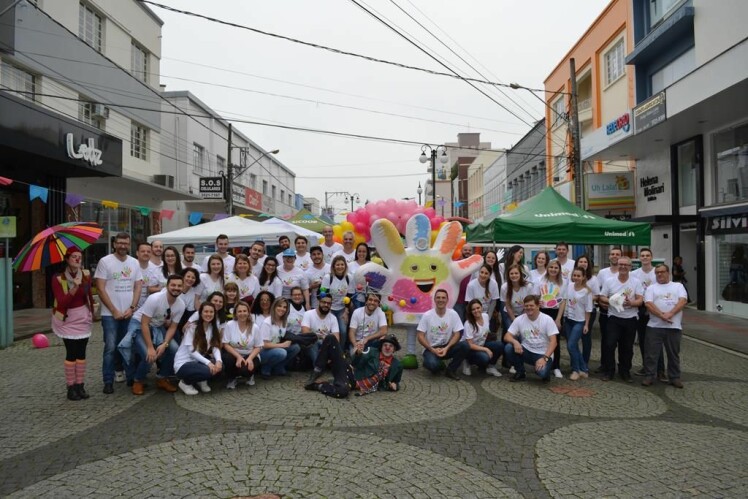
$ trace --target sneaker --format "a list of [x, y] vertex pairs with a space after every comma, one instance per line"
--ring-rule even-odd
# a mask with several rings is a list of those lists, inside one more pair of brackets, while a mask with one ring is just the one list
[[502, 373], [494, 366], [489, 366], [486, 370], [486, 374], [488, 374], [497, 377], [501, 377]]
[[211, 389], [207, 381], [201, 381], [197, 383], [197, 384], [201, 392], [206, 393], [207, 393], [211, 392]]
[[580, 378], [589, 378], [589, 373], [585, 371], [581, 371], [578, 373]]
[[254, 375], [250, 375], [249, 379], [246, 381], [246, 385], [251, 386], [255, 386], [255, 380]]
[[119, 383], [127, 381], [126, 380], [125, 371], [116, 371], [115, 374], [115, 382]]
[[563, 375], [560, 369], [554, 369], [553, 372], [554, 377], [561, 379], [563, 379]]
[[451, 379], [458, 381], [461, 379], [457, 373], [456, 370], [446, 369], [445, 374], [445, 376]]
[[228, 390], [232, 390], [236, 389], [237, 383], [237, 379], [235, 378], [231, 378], [228, 382], [226, 386], [226, 387]]
[[104, 384], [103, 393], [106, 394], [114, 394], [113, 383], [106, 383]]
[[189, 384], [187, 384], [183, 381], [180, 381], [178, 386], [182, 391], [185, 395], [194, 396], [192, 395], [196, 395], [199, 393], [197, 389], [193, 386]]
[[509, 370], [509, 373], [512, 374], [516, 374], [516, 370], [514, 366], [511, 366]]
[[569, 379], [572, 381], [576, 381], [579, 380], [580, 376], [580, 375], [577, 371], [573, 371], [571, 374]]
[[514, 382], [523, 381], [526, 379], [526, 374], [524, 373], [515, 373], [509, 380], [510, 382]]
[[462, 373], [466, 376], [470, 376], [471, 374], [471, 369], [470, 365], [466, 362], [463, 362]]
[[646, 371], [644, 367], [642, 367], [642, 368], [634, 373], [635, 377], [636, 376], [642, 377], [647, 375]]
[[177, 389], [167, 378], [158, 378], [156, 384], [156, 386], [160, 389], [165, 391], [169, 393], [174, 393], [178, 390]]

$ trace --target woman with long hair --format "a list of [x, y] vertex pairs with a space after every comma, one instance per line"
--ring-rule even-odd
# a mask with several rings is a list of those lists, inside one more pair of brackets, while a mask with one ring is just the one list
[[535, 290], [534, 294], [538, 295], [540, 300], [540, 311], [551, 317], [555, 321], [556, 327], [560, 333], [554, 352], [552, 370], [553, 368], [553, 375], [557, 378], [563, 378], [560, 368], [560, 336], [563, 330], [562, 326], [565, 304], [565, 287], [560, 263], [554, 259], [548, 263], [546, 273], [535, 286]]
[[230, 281], [236, 283], [239, 289], [239, 299], [246, 302], [251, 306], [252, 302], [254, 298], [260, 290], [260, 286], [258, 278], [252, 273], [250, 260], [245, 254], [237, 254], [235, 258], [234, 268], [231, 274], [227, 276]]
[[178, 249], [173, 246], [167, 246], [162, 253], [163, 263], [161, 267], [160, 278], [163, 282], [161, 284], [163, 288], [169, 276], [175, 274], [180, 276], [183, 268], [181, 258]]
[[260, 291], [254, 301], [252, 307], [251, 312], [253, 315], [253, 322], [260, 325], [271, 315], [271, 307], [276, 297], [270, 291]]
[[589, 326], [591, 313], [593, 309], [593, 301], [594, 293], [587, 284], [584, 269], [577, 266], [572, 272], [571, 281], [568, 285], [566, 294], [568, 303], [566, 319], [564, 325], [567, 341], [567, 347], [570, 357], [572, 372], [570, 378], [574, 382], [581, 377], [588, 378], [588, 367], [579, 348], [579, 341], [585, 336], [590, 336]]
[[601, 284], [597, 276], [593, 275], [594, 263], [591, 257], [587, 254], [583, 254], [577, 258], [575, 266], [583, 270], [587, 285], [593, 294], [593, 309], [590, 315], [588, 327], [590, 333], [582, 336], [582, 354], [585, 365], [589, 365], [592, 347], [592, 336], [591, 332], [597, 316], [597, 311], [596, 307], [601, 289]]
[[277, 260], [273, 258], [266, 258], [263, 264], [263, 267], [258, 280], [261, 291], [269, 291], [275, 297], [281, 296], [283, 289], [283, 284], [277, 272]]
[[[365, 242], [361, 242], [356, 247], [355, 258], [352, 262], [348, 263], [348, 272], [352, 277], [358, 269], [363, 265], [371, 261], [371, 250]], [[356, 290], [352, 298], [353, 309], [359, 308], [365, 306], [366, 296], [366, 290], [362, 288], [361, 290]]]
[[194, 387], [195, 383], [201, 392], [206, 393], [212, 391], [207, 381], [222, 372], [223, 366], [221, 355], [221, 335], [216, 320], [216, 309], [211, 303], [203, 302], [198, 309], [198, 321], [189, 323], [185, 326], [184, 337], [175, 356], [174, 365], [176, 376], [180, 379], [179, 388], [187, 395], [197, 395], [199, 390]]
[[513, 321], [524, 312], [524, 305], [523, 301], [525, 297], [533, 293], [533, 285], [527, 281], [519, 265], [513, 263], [507, 270], [507, 276], [508, 280], [502, 284], [500, 293], [501, 299], [504, 303], [504, 307], [502, 311], [502, 328], [506, 332]]
[[261, 353], [262, 362], [260, 373], [264, 380], [274, 375], [283, 376], [287, 374], [287, 368], [300, 351], [299, 345], [283, 339], [288, 327], [289, 306], [286, 299], [279, 297], [272, 303], [270, 316], [260, 324], [260, 330], [263, 341], [263, 349]]
[[[496, 252], [492, 250], [488, 250], [484, 255], [484, 264], [489, 266], [491, 270], [491, 279], [495, 281], [499, 290], [500, 290], [503, 283], [503, 279], [498, 257]], [[497, 299], [492, 313], [489, 314], [490, 320], [490, 330], [493, 332], [498, 332], [501, 328], [501, 311], [503, 307], [501, 299]]]
[[183, 333], [183, 328], [186, 323], [199, 307], [200, 303], [200, 298], [202, 291], [202, 287], [200, 283], [200, 273], [194, 268], [184, 268], [181, 273], [183, 281], [182, 293], [179, 298], [185, 303], [185, 311], [182, 317], [178, 318], [179, 321], [174, 340], [179, 344]]
[[[499, 288], [495, 280], [491, 279], [492, 268], [485, 264], [478, 270], [478, 277], [470, 281], [466, 289], [465, 298], [465, 302], [470, 302], [475, 299], [479, 300], [483, 308], [483, 312], [489, 315], [489, 317], [493, 314], [496, 303], [499, 298]], [[468, 319], [470, 317], [469, 308], [466, 314]]]
[[529, 278], [534, 284], [540, 283], [542, 278], [545, 274], [547, 270], [546, 267], [550, 260], [550, 254], [546, 251], [540, 251], [535, 254], [533, 260], [533, 264], [534, 268], [530, 272]]
[[224, 260], [219, 254], [212, 254], [208, 260], [208, 267], [205, 273], [201, 274], [200, 280], [203, 287], [201, 299], [206, 301], [210, 294], [216, 291], [223, 292], [225, 281]]
[[253, 323], [249, 305], [245, 302], [239, 301], [234, 308], [234, 319], [228, 322], [224, 328], [222, 336], [223, 350], [222, 356], [228, 379], [226, 388], [232, 390], [236, 388], [238, 377], [243, 377], [247, 379], [246, 384], [252, 387], [255, 383], [254, 376], [260, 365], [260, 352], [263, 344], [258, 326]]
[[82, 251], [75, 247], [70, 247], [64, 257], [65, 266], [62, 272], [53, 275], [51, 284], [54, 300], [52, 318], [52, 332], [63, 340], [66, 353], [64, 364], [64, 371], [67, 388], [67, 399], [74, 401], [90, 398], [84, 387], [86, 367], [86, 349], [92, 331], [93, 313], [92, 281], [90, 273], [82, 268]]
[[323, 278], [320, 290], [324, 290], [332, 298], [331, 313], [337, 318], [340, 332], [340, 341], [344, 352], [346, 349], [347, 337], [350, 300], [355, 290], [353, 277], [348, 272], [348, 265], [343, 255], [336, 255], [331, 262], [331, 272]]
[[471, 375], [470, 366], [475, 365], [485, 369], [487, 374], [497, 377], [502, 376], [496, 367], [496, 365], [504, 349], [502, 341], [486, 341], [490, 332], [489, 325], [489, 316], [483, 310], [483, 305], [480, 299], [471, 299], [467, 306], [467, 318], [464, 324], [464, 335], [462, 341], [466, 341], [470, 349], [463, 365], [463, 374], [467, 376]]
[[517, 265], [523, 274], [525, 280], [529, 280], [529, 271], [524, 263], [524, 248], [518, 244], [510, 247], [504, 257], [504, 261], [499, 265], [502, 272], [502, 276], [505, 282], [509, 281], [508, 274], [509, 268], [513, 265]]

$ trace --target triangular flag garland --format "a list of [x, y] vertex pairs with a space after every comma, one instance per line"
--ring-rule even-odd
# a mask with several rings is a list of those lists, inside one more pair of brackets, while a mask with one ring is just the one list
[[37, 185], [29, 184], [29, 196], [30, 202], [37, 198], [46, 204], [48, 197], [48, 189]]
[[173, 216], [176, 212], [173, 210], [166, 209], [162, 209], [160, 213], [160, 217], [163, 221], [163, 219], [172, 220]]
[[11, 185], [13, 182], [13, 180], [5, 177], [0, 177], [0, 185], [5, 186]]
[[225, 213], [218, 213], [213, 216], [212, 221], [217, 221], [222, 220], [226, 218], [228, 218], [229, 215]]
[[191, 212], [188, 219], [191, 226], [192, 225], [196, 225], [200, 223], [201, 222], [203, 213], [201, 212]]
[[147, 216], [151, 214], [152, 209], [147, 207], [141, 206], [136, 206], [133, 208], [137, 210], [142, 214], [140, 215]]
[[84, 199], [84, 196], [72, 193], [66, 193], [65, 203], [70, 207], [73, 208], [81, 204]]

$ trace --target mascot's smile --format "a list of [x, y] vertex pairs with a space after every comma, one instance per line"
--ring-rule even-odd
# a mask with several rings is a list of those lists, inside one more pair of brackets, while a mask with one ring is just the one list
[[418, 279], [414, 281], [419, 290], [424, 293], [429, 294], [436, 282], [435, 278], [430, 279]]

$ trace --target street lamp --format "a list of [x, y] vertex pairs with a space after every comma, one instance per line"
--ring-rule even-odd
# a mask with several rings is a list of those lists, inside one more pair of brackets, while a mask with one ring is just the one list
[[423, 190], [420, 182], [419, 182], [417, 190], [418, 198], [418, 204], [421, 205], [422, 201], [421, 197]]
[[[235, 169], [235, 168], [229, 159], [227, 166], [227, 201], [226, 203], [228, 216], [234, 216], [233, 192], [234, 178], [240, 176], [252, 166], [257, 163], [263, 158], [271, 154], [275, 155], [279, 153], [279, 149], [265, 152], [248, 165], [243, 166]], [[247, 148], [235, 147], [233, 148], [245, 149]]]
[[360, 203], [359, 193], [355, 193], [351, 194], [349, 192], [346, 196], [346, 201], [347, 203], [350, 199], [351, 209], [350, 211], [353, 212], [354, 210], [354, 199], [356, 203]]
[[[432, 205], [436, 210], [436, 193], [435, 189], [436, 179], [436, 162], [437, 152], [441, 150], [440, 162], [445, 165], [448, 161], [448, 158], [446, 154], [446, 146], [440, 145], [434, 148], [427, 144], [425, 144], [421, 147], [422, 153], [418, 160], [424, 164], [430, 160], [431, 161], [432, 177]], [[430, 158], [426, 155], [426, 150], [429, 150], [430, 154]]]
[[338, 195], [344, 196], [346, 204], [350, 199], [351, 207], [351, 213], [354, 209], [354, 200], [356, 203], [360, 203], [360, 198], [358, 193], [351, 193], [347, 191], [325, 191], [325, 208], [329, 213], [330, 207], [329, 209], [328, 198]]

